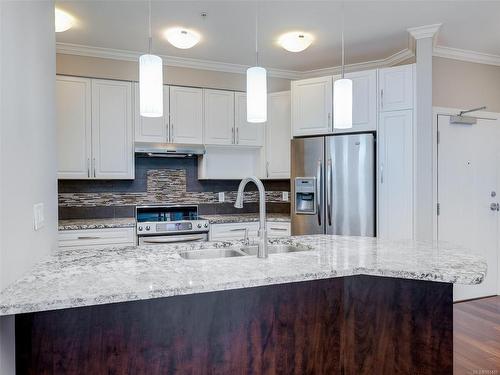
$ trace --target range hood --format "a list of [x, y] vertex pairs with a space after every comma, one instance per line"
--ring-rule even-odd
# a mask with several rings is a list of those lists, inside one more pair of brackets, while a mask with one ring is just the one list
[[135, 153], [140, 156], [151, 157], [191, 157], [205, 154], [205, 149], [204, 145], [196, 144], [183, 144], [161, 143], [153, 143], [135, 142]]

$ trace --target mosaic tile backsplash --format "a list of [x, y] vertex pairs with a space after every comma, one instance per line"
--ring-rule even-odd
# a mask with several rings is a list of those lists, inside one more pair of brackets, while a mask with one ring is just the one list
[[[197, 179], [197, 166], [196, 159], [163, 159], [141, 158], [137, 157], [136, 162], [136, 179], [132, 181], [72, 180], [59, 180], [59, 219], [70, 219], [96, 217], [118, 217], [133, 216], [135, 205], [156, 204], [198, 204], [200, 213], [208, 214], [252, 212], [257, 212], [258, 193], [252, 183], [246, 186], [245, 198], [246, 205], [242, 211], [233, 207], [236, 196], [239, 181], [206, 181]], [[266, 181], [266, 200], [269, 212], [282, 213], [289, 213], [290, 203], [282, 201], [282, 191], [290, 192], [290, 183], [288, 179], [279, 181]], [[225, 203], [219, 203], [218, 197], [219, 192], [225, 192]]]

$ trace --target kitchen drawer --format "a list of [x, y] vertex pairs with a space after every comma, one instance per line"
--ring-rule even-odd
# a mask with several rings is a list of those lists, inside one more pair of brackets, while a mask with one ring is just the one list
[[248, 234], [250, 238], [258, 237], [257, 235], [259, 224], [258, 222], [246, 222], [242, 223], [213, 224], [210, 225], [210, 241], [235, 240], [240, 240], [244, 239], [245, 234], [245, 230], [248, 229]]
[[110, 229], [97, 229], [75, 230], [71, 230], [59, 231], [59, 247], [66, 250], [76, 248], [98, 248], [125, 245], [136, 245], [135, 232], [135, 228], [112, 228]]
[[267, 234], [268, 238], [273, 237], [279, 237], [290, 236], [291, 234], [291, 224], [288, 222], [267, 222]]

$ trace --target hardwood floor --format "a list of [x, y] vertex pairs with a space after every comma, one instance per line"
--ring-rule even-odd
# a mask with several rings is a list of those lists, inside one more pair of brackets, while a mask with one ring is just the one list
[[500, 375], [500, 296], [458, 303], [454, 305], [454, 375]]

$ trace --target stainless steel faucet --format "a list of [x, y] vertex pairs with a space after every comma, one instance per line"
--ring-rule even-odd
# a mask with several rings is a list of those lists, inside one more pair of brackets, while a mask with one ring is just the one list
[[258, 189], [259, 193], [259, 225], [258, 238], [259, 236], [258, 245], [258, 252], [257, 254], [258, 258], [267, 258], [268, 256], [267, 240], [266, 217], [266, 208], [265, 193], [265, 189], [260, 179], [254, 176], [250, 177], [247, 177], [242, 180], [239, 185], [236, 201], [233, 207], [239, 208], [243, 208], [243, 196], [244, 190], [248, 182], [254, 182]]

